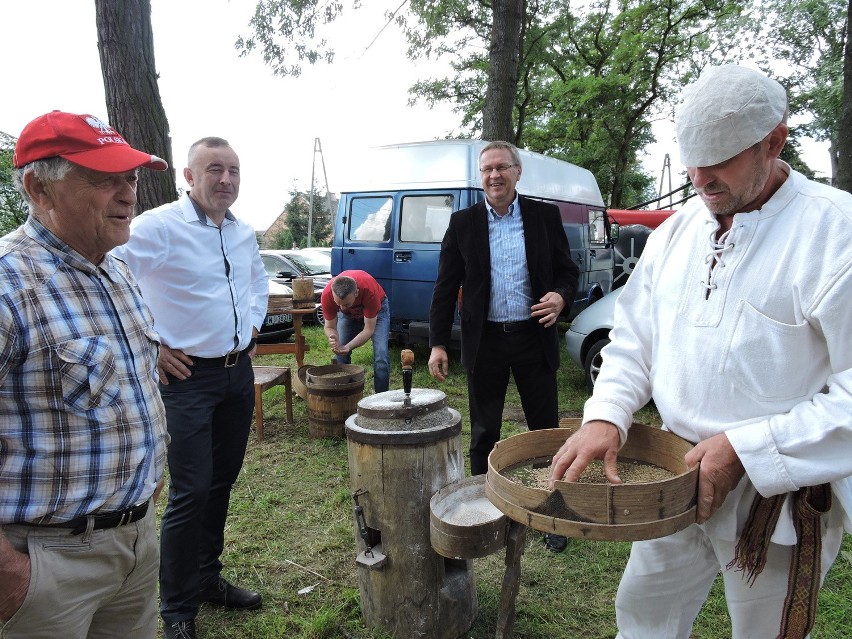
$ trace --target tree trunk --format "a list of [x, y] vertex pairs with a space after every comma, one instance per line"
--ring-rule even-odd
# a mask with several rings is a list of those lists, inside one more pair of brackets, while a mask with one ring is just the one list
[[837, 159], [836, 186], [841, 189], [852, 193], [852, 38], [850, 38], [850, 25], [852, 25], [852, 0], [848, 3], [846, 27], [843, 72], [843, 99], [840, 122], [838, 128], [838, 134], [836, 154]]
[[486, 141], [501, 140], [516, 142], [513, 124], [513, 110], [517, 89], [519, 60], [521, 41], [521, 30], [524, 6], [524, 0], [494, 0], [487, 87], [483, 112], [483, 123], [482, 136]]
[[163, 158], [169, 163], [170, 169], [164, 172], [141, 170], [137, 193], [139, 213], [171, 201], [177, 198], [168, 122], [159, 93], [155, 63], [150, 0], [95, 0], [99, 52], [105, 91], [108, 120], [132, 146]]

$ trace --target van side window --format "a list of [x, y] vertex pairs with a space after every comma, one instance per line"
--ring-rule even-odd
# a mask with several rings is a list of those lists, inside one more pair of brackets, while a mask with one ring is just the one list
[[414, 195], [402, 197], [401, 205], [401, 217], [400, 240], [406, 242], [441, 242], [449, 222], [450, 216], [453, 211], [454, 197], [449, 194]]
[[604, 211], [592, 209], [590, 208], [588, 212], [589, 218], [589, 241], [593, 244], [606, 244], [606, 231], [604, 223]]
[[348, 231], [350, 240], [362, 241], [385, 242], [389, 241], [391, 236], [391, 215], [393, 208], [393, 199], [389, 197], [359, 197], [351, 200]]

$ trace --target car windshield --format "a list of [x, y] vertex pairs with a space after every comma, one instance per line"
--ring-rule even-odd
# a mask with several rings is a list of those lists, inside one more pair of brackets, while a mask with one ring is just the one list
[[[285, 260], [279, 256], [267, 255], [262, 254], [261, 257], [265, 269], [269, 278], [273, 279], [277, 277], [278, 272], [291, 272], [300, 270], [300, 266]], [[297, 272], [293, 274], [299, 277], [306, 274], [302, 272]]]
[[296, 252], [287, 253], [287, 257], [297, 265], [307, 275], [318, 275], [330, 272], [330, 258], [324, 256], [320, 253]]

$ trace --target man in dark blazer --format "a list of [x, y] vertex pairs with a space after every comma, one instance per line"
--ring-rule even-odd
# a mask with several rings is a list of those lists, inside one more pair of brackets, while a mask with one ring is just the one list
[[[447, 350], [460, 286], [462, 290], [461, 317], [462, 362], [467, 374], [471, 429], [471, 475], [486, 473], [488, 455], [500, 437], [503, 407], [510, 371], [518, 389], [529, 430], [558, 427], [557, 383], [556, 374], [559, 363], [557, 320], [564, 307], [573, 302], [577, 287], [579, 270], [571, 259], [559, 212], [556, 206], [518, 195], [515, 188], [523, 170], [517, 148], [506, 142], [495, 141], [484, 146], [478, 158], [486, 200], [452, 215], [443, 240], [430, 312], [430, 375], [442, 382], [448, 373]], [[560, 552], [567, 544], [566, 539], [548, 534], [544, 539], [549, 549]]]

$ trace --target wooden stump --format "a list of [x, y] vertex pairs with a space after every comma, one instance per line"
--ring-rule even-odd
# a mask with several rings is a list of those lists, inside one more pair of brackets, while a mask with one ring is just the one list
[[[411, 639], [457, 639], [472, 626], [478, 610], [471, 560], [443, 558], [432, 547], [430, 537], [430, 500], [434, 493], [465, 476], [461, 444], [461, 417], [456, 410], [441, 408], [448, 417], [447, 423], [435, 425], [434, 420], [424, 419], [431, 427], [422, 430], [366, 429], [357, 426], [358, 414], [351, 416], [346, 423], [351, 486], [356, 504], [362, 510], [354, 516], [358, 573], [363, 621], [366, 626], [380, 628], [396, 637]], [[375, 399], [378, 405], [388, 392], [364, 398], [359, 405], [359, 413], [366, 402]]]

